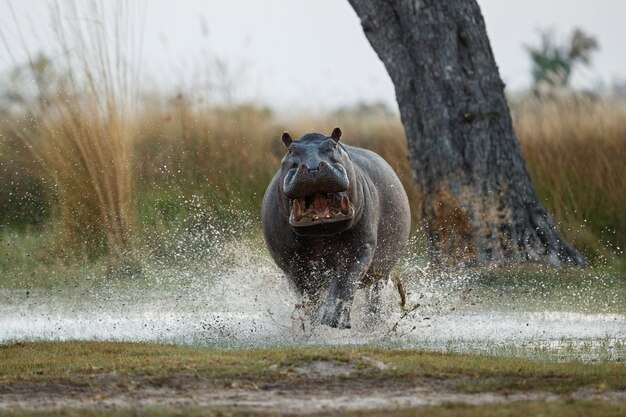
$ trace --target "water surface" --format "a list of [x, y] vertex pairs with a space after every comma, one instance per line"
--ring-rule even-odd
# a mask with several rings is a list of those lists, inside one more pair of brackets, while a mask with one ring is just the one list
[[146, 268], [140, 280], [104, 280], [98, 277], [89, 277], [75, 285], [62, 284], [39, 287], [0, 289], [0, 343], [43, 340], [100, 340], [133, 341], [235, 347], [318, 345], [368, 345], [398, 348], [426, 348], [431, 350], [534, 357], [561, 360], [626, 360], [626, 323], [624, 286], [617, 276], [587, 271], [571, 282], [553, 276], [526, 278], [513, 275], [494, 281], [469, 273], [435, 273], [408, 255], [397, 270], [407, 285], [409, 311], [401, 311], [395, 287], [390, 284], [385, 291], [385, 312], [380, 322], [373, 324], [363, 313], [363, 291], [357, 293], [353, 313], [353, 329], [337, 330], [313, 324], [309, 321], [307, 313], [298, 307], [300, 301], [290, 285], [265, 252], [257, 246], [240, 243], [232, 248], [221, 247], [222, 256], [208, 261], [195, 261], [186, 266]]

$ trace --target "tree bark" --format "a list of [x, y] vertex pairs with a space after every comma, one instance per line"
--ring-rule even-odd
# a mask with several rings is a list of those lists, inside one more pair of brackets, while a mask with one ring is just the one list
[[412, 170], [422, 193], [422, 216], [434, 262], [478, 265], [530, 261], [562, 265], [584, 266], [585, 258], [560, 237], [552, 217], [540, 203], [533, 189], [512, 124], [503, 84], [494, 59], [479, 6], [474, 0], [348, 0], [360, 18], [365, 35], [385, 65], [394, 85], [407, 140]]

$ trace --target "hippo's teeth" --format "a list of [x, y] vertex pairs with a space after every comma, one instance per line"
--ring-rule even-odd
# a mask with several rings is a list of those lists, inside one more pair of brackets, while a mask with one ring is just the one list
[[324, 217], [327, 219], [331, 219], [332, 217], [332, 215], [330, 214], [326, 214]]
[[347, 196], [342, 196], [341, 201], [341, 213], [344, 215], [348, 215], [350, 210], [349, 204], [349, 200]]
[[302, 210], [300, 204], [298, 200], [295, 200], [293, 204], [293, 216], [295, 221], [297, 222], [301, 221], [303, 217], [302, 212]]

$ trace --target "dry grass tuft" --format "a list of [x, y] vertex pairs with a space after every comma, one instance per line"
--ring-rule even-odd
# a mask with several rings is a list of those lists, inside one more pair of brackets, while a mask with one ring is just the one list
[[169, 100], [156, 99], [151, 102], [151, 106], [143, 109], [143, 114], [138, 120], [138, 134], [134, 149], [134, 168], [133, 173], [140, 188], [148, 197], [152, 194], [170, 193], [177, 198], [188, 198], [194, 195], [204, 196], [212, 207], [240, 205], [240, 209], [256, 210], [255, 204], [274, 172], [275, 167], [282, 156], [278, 156], [276, 147], [279, 128], [269, 110], [254, 106], [226, 107], [220, 108], [193, 102], [182, 93]]
[[54, 35], [60, 56], [53, 60], [40, 56], [29, 55], [28, 64], [15, 74], [24, 117], [12, 124], [11, 132], [25, 143], [53, 179], [58, 200], [58, 217], [65, 230], [66, 244], [75, 247], [87, 247], [95, 255], [105, 252], [121, 257], [130, 249], [136, 218], [133, 203], [133, 184], [131, 168], [134, 92], [137, 85], [130, 59], [136, 53], [129, 4], [116, 2], [110, 6], [103, 2], [80, 3], [75, 2], [56, 3], [52, 9]]

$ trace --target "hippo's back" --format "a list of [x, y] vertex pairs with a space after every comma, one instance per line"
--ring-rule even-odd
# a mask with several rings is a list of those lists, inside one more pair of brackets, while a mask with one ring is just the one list
[[372, 201], [374, 211], [370, 215], [376, 216], [378, 225], [377, 238], [377, 247], [375, 259], [373, 263], [374, 268], [386, 269], [395, 263], [407, 244], [410, 232], [411, 222], [410, 208], [407, 195], [397, 175], [388, 163], [376, 153], [362, 148], [344, 145], [349, 154], [352, 161], [361, 171], [371, 187], [373, 188], [376, 201]]

